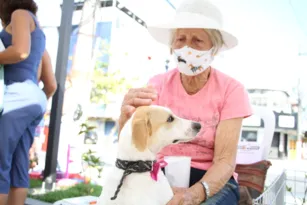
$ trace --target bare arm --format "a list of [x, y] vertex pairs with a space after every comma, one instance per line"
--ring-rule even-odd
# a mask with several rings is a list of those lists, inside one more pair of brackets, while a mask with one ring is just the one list
[[209, 187], [210, 195], [206, 196], [202, 183], [196, 183], [191, 187], [185, 190], [175, 189], [173, 187], [174, 196], [172, 200], [167, 203], [167, 205], [188, 204], [198, 204], [202, 203], [205, 199], [212, 196], [220, 191], [225, 185], [231, 177], [235, 169], [236, 160], [237, 146], [241, 128], [243, 118], [231, 118], [233, 119], [222, 120], [219, 124], [217, 130], [215, 142], [214, 153], [213, 165], [211, 166], [203, 177], [202, 180], [206, 182]]
[[50, 57], [47, 51], [45, 51], [42, 58], [41, 68], [42, 69], [38, 71], [41, 72], [40, 76], [40, 80], [42, 81], [44, 85], [43, 90], [48, 98], [50, 98], [55, 92], [57, 88], [57, 84], [55, 76], [53, 72], [51, 61]]
[[24, 10], [18, 10], [14, 11], [11, 18], [12, 36], [12, 45], [10, 46], [2, 52], [0, 52], [0, 63], [3, 64], [12, 64], [20, 62], [24, 60], [29, 56], [31, 45], [31, 22], [33, 22], [32, 18], [28, 12]]
[[241, 130], [242, 122], [243, 118], [236, 118], [234, 119], [224, 120], [219, 123], [217, 130], [215, 142], [214, 154], [213, 165], [209, 168], [207, 172], [202, 179], [202, 180], [206, 182], [210, 188], [210, 194], [211, 196], [215, 194], [221, 190], [232, 176], [234, 172], [236, 164], [236, 159], [238, 142]]

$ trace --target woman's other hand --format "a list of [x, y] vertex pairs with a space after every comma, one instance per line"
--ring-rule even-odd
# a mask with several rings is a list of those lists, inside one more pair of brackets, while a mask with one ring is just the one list
[[157, 93], [155, 89], [151, 87], [148, 87], [144, 88], [140, 88], [130, 89], [128, 93], [125, 95], [121, 108], [121, 113], [119, 121], [120, 131], [126, 122], [131, 116], [137, 107], [142, 106], [146, 106], [151, 105], [153, 101], [155, 101], [157, 97]]
[[166, 204], [169, 205], [199, 205], [205, 200], [205, 196], [204, 189], [200, 183], [198, 183], [193, 186], [187, 189], [179, 188], [172, 188], [174, 193], [174, 195], [172, 199]]

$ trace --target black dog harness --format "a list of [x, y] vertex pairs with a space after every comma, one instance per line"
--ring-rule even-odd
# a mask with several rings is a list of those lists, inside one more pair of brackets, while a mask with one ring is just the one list
[[124, 172], [119, 184], [116, 189], [115, 194], [111, 199], [111, 200], [115, 200], [116, 199], [125, 178], [127, 176], [133, 173], [141, 173], [148, 172], [152, 171], [153, 167], [153, 164], [157, 161], [140, 161], [142, 160], [136, 161], [130, 161], [117, 159], [116, 162], [116, 167], [120, 169], [124, 170]]

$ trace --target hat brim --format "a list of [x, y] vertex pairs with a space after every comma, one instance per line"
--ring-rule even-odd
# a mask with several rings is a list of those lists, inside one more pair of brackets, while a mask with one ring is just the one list
[[182, 15], [178, 15], [172, 22], [166, 24], [151, 26], [149, 25], [147, 28], [151, 36], [157, 41], [165, 45], [170, 46], [171, 46], [171, 42], [173, 37], [174, 31], [175, 30], [181, 28], [195, 28], [212, 29], [216, 29], [220, 31], [224, 42], [224, 46], [219, 50], [222, 51], [228, 50], [236, 46], [237, 46], [238, 42], [237, 38], [230, 33], [224, 30], [215, 22], [210, 19], [205, 17], [201, 15], [189, 13], [183, 13]]

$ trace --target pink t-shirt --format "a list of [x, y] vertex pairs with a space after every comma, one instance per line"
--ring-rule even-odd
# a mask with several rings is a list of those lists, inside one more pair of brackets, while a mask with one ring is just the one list
[[163, 149], [158, 155], [158, 160], [165, 156], [190, 156], [192, 160], [191, 165], [192, 167], [203, 170], [207, 170], [212, 165], [214, 150], [214, 144], [217, 125], [220, 121], [235, 118], [250, 116], [252, 113], [247, 92], [241, 83], [217, 70], [212, 68], [208, 81], [206, 84], [200, 91], [193, 95], [188, 95], [182, 85], [179, 71], [176, 69], [158, 75], [149, 80], [149, 84], [157, 89], [158, 97], [155, 104], [169, 108], [179, 117], [196, 121], [202, 123], [202, 128], [196, 139], [188, 143], [171, 145]]

